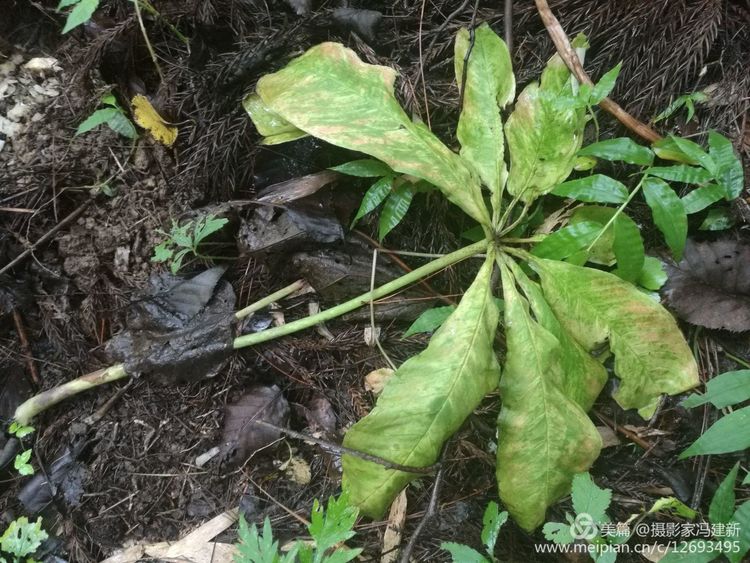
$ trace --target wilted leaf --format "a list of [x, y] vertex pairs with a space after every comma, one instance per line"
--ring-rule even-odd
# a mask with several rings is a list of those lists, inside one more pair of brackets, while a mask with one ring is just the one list
[[498, 421], [497, 475], [500, 498], [517, 523], [525, 530], [532, 530], [544, 522], [546, 510], [550, 505], [569, 492], [573, 476], [588, 469], [598, 455], [601, 447], [601, 439], [595, 427], [581, 407], [564, 394], [565, 377], [561, 365], [561, 344], [555, 336], [531, 318], [526, 300], [517, 292], [514, 279], [504, 263], [501, 267], [505, 305], [505, 319], [507, 350], [505, 369], [500, 385], [502, 405]]
[[622, 161], [631, 164], [643, 165], [648, 166], [653, 162], [654, 154], [649, 148], [638, 144], [628, 137], [620, 137], [591, 144], [584, 147], [578, 152], [578, 156], [592, 156], [612, 161]]
[[297, 128], [335, 145], [368, 154], [386, 163], [395, 171], [421, 178], [439, 187], [448, 198], [481, 224], [489, 225], [490, 221], [478, 179], [457, 154], [452, 152], [422, 124], [413, 122], [399, 105], [392, 91], [396, 74], [392, 68], [364, 64], [353, 51], [339, 44], [327, 42], [313, 47], [279, 71], [261, 78], [257, 86], [257, 92], [268, 107]]
[[750, 370], [741, 370], [737, 371], [726, 372], [711, 379], [706, 383], [706, 391], [703, 395], [693, 394], [681, 402], [681, 405], [686, 408], [693, 408], [710, 402], [715, 408], [722, 408], [740, 403], [750, 399]]
[[646, 177], [643, 182], [643, 190], [645, 199], [652, 211], [654, 222], [662, 233], [675, 259], [680, 260], [682, 256], [687, 237], [688, 226], [687, 221], [687, 215], [683, 203], [671, 187], [662, 180], [655, 178]]
[[243, 106], [245, 110], [249, 115], [259, 133], [264, 137], [262, 143], [266, 145], [273, 145], [298, 139], [307, 136], [307, 134], [293, 125], [271, 110], [261, 99], [257, 94], [250, 94], [243, 99]]
[[587, 351], [580, 346], [560, 323], [544, 297], [541, 287], [536, 283], [530, 280], [523, 271], [515, 262], [508, 260], [507, 264], [510, 268], [519, 286], [527, 298], [531, 310], [537, 322], [554, 336], [560, 342], [560, 365], [564, 378], [563, 390], [565, 395], [579, 404], [585, 412], [589, 410], [599, 395], [607, 380], [607, 373], [604, 367]]
[[375, 396], [379, 396], [387, 383], [394, 374], [394, 370], [390, 368], [379, 368], [368, 373], [365, 377], [365, 381], [364, 386], [366, 390], [372, 392]]
[[583, 109], [574, 105], [570, 107], [561, 107], [555, 100], [573, 96], [570, 74], [560, 56], [556, 55], [551, 58], [542, 74], [540, 85], [533, 81], [522, 91], [506, 124], [505, 129], [510, 155], [510, 172], [508, 180], [508, 192], [528, 202], [550, 191], [558, 184], [567, 178], [574, 166], [577, 153], [581, 146], [585, 121]]
[[233, 404], [227, 406], [222, 437], [222, 456], [226, 462], [233, 464], [242, 464], [256, 451], [269, 445], [280, 438], [282, 432], [266, 427], [255, 424], [256, 420], [266, 422], [283, 428], [288, 421], [289, 413], [289, 404], [277, 385], [270, 386], [255, 386]]
[[613, 396], [623, 408], [637, 408], [645, 418], [652, 414], [662, 393], [677, 394], [696, 386], [699, 382], [697, 368], [693, 355], [671, 315], [657, 303], [630, 284], [609, 273], [547, 260], [534, 260], [534, 266], [540, 274], [544, 294], [561, 323], [585, 349], [592, 350], [608, 340], [610, 349], [615, 355], [615, 373], [620, 379], [620, 386]]
[[683, 259], [678, 265], [666, 264], [669, 278], [664, 290], [669, 304], [679, 317], [693, 324], [714, 329], [724, 329], [738, 332], [750, 329], [750, 246], [732, 240], [698, 243], [689, 240], [686, 246]]
[[719, 454], [741, 451], [750, 448], [750, 406], [734, 411], [722, 417], [710, 427], [688, 448], [679, 455], [681, 459], [698, 455]]
[[[474, 38], [466, 73], [463, 102], [456, 135], [461, 145], [460, 155], [473, 164], [483, 182], [497, 198], [507, 178], [507, 170], [504, 160], [504, 142], [500, 112], [515, 96], [515, 83], [510, 56], [506, 45], [485, 22], [474, 30]], [[455, 72], [459, 88], [463, 77], [465, 56], [471, 44], [468, 29], [462, 28], [456, 36], [454, 59]], [[493, 207], [499, 211], [499, 198], [493, 200]]]
[[155, 109], [150, 102], [145, 96], [138, 94], [131, 101], [133, 109], [133, 116], [136, 123], [150, 133], [156, 141], [170, 147], [175, 142], [178, 132], [177, 128], [168, 124]]
[[618, 203], [624, 203], [628, 197], [628, 192], [626, 187], [620, 182], [613, 179], [608, 176], [599, 174], [596, 174], [586, 177], [565, 182], [557, 186], [553, 189], [552, 194], [585, 202]]
[[[428, 466], [437, 460], [444, 442], [457, 430], [486, 394], [496, 386], [500, 371], [493, 349], [493, 343], [499, 312], [492, 298], [489, 284], [494, 259], [490, 255], [455, 311], [433, 336], [426, 350], [406, 361], [389, 380], [374, 409], [347, 432], [343, 445], [405, 465], [421, 467]], [[415, 474], [396, 471], [362, 459], [343, 455], [344, 488], [350, 492], [352, 502], [369, 516], [379, 517], [405, 485], [416, 478]]]

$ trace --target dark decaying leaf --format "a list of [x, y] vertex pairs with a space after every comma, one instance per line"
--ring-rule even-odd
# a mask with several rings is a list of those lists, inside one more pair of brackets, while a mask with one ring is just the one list
[[106, 344], [106, 352], [111, 360], [124, 363], [127, 372], [131, 374], [149, 374], [155, 376], [163, 383], [199, 379], [216, 375], [231, 352], [233, 336], [231, 325], [235, 303], [234, 291], [228, 282], [220, 280], [224, 268], [212, 268], [189, 280], [180, 280], [172, 276], [162, 275], [152, 280], [152, 294], [135, 304], [133, 314], [128, 321], [128, 328], [115, 336]]
[[28, 514], [37, 514], [46, 508], [52, 501], [55, 493], [65, 502], [66, 506], [73, 508], [79, 505], [84, 491], [84, 483], [87, 476], [87, 468], [77, 459], [89, 443], [84, 440], [79, 440], [78, 442], [66, 448], [63, 454], [42, 472], [38, 472], [32, 479], [27, 482], [18, 494], [19, 500]]
[[347, 30], [352, 31], [356, 33], [368, 42], [373, 43], [376, 37], [376, 29], [382, 18], [382, 13], [373, 10], [350, 8], [338, 8], [334, 10], [332, 15], [335, 22]]
[[750, 329], [750, 246], [742, 242], [733, 240], [698, 243], [689, 240], [686, 246], [683, 259], [677, 264], [666, 264], [669, 278], [665, 287], [665, 294], [669, 304], [679, 317], [693, 324], [713, 329], [724, 329], [738, 332]]
[[289, 404], [277, 385], [254, 387], [233, 404], [226, 407], [226, 411], [221, 448], [221, 457], [224, 463], [233, 464], [241, 464], [256, 451], [276, 441], [282, 435], [279, 431], [255, 424], [256, 421], [264, 421], [279, 427], [286, 426], [289, 416]]
[[321, 188], [334, 182], [339, 176], [336, 172], [329, 170], [321, 171], [294, 178], [273, 184], [263, 189], [258, 195], [256, 202], [280, 205], [306, 197], [318, 192]]
[[303, 414], [311, 430], [315, 432], [322, 432], [325, 434], [331, 434], [335, 432], [337, 422], [335, 413], [329, 400], [324, 395], [315, 395], [304, 408]]

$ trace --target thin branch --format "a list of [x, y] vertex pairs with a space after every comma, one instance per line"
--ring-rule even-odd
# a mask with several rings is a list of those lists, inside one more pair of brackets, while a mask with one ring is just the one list
[[469, 45], [465, 54], [463, 62], [462, 77], [459, 94], [458, 107], [459, 112], [463, 110], [463, 105], [469, 60], [470, 56], [475, 44], [475, 25], [476, 15], [479, 3], [479, 0], [476, 0], [474, 5], [469, 31], [470, 36]]
[[284, 298], [297, 291], [301, 290], [305, 285], [305, 280], [298, 280], [293, 283], [285, 287], [246, 307], [235, 313], [235, 318], [239, 320], [250, 316], [255, 312], [268, 306], [274, 302]]
[[[547, 0], [534, 0], [541, 18], [559, 54], [569, 69], [581, 83], [593, 85], [592, 81], [583, 68], [580, 61], [570, 43], [568, 38], [559, 22], [550, 9]], [[612, 115], [635, 134], [652, 143], [661, 140], [662, 136], [650, 127], [631, 115], [610, 98], [605, 98], [598, 105]]]
[[425, 475], [433, 474], [440, 464], [435, 464], [425, 467], [415, 467], [402, 465], [368, 453], [353, 449], [328, 441], [301, 433], [261, 420], [255, 420], [252, 424], [259, 425], [285, 434], [291, 437], [316, 444], [331, 450], [341, 453], [347, 454], [380, 465], [389, 469], [410, 473]]

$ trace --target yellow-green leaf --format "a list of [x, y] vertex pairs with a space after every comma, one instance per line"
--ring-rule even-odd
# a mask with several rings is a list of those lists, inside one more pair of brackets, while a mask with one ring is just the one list
[[535, 259], [533, 264], [540, 276], [545, 297], [560, 321], [585, 349], [592, 350], [608, 340], [611, 351], [615, 354], [615, 373], [620, 379], [620, 386], [613, 398], [624, 408], [636, 408], [644, 418], [652, 415], [662, 393], [673, 395], [695, 387], [699, 382], [696, 362], [673, 317], [650, 297], [642, 293], [632, 285], [609, 273], [548, 260]]
[[532, 319], [528, 309], [528, 304], [515, 287], [515, 280], [506, 266], [502, 263], [501, 267], [505, 305], [505, 324], [507, 348], [506, 364], [500, 387], [502, 406], [498, 420], [497, 476], [500, 498], [518, 525], [529, 531], [544, 523], [546, 508], [569, 492], [573, 476], [588, 469], [598, 455], [601, 448], [601, 439], [593, 424], [581, 407], [564, 392], [565, 376], [562, 366], [562, 344], [552, 333]]
[[[510, 154], [510, 171], [508, 181], [508, 190], [511, 195], [519, 197], [527, 203], [550, 191], [558, 184], [566, 179], [575, 165], [577, 153], [581, 146], [585, 121], [585, 110], [575, 103], [571, 76], [560, 56], [556, 55], [550, 59], [541, 77], [541, 84], [533, 82], [526, 87], [519, 96], [513, 112], [508, 119], [505, 128]], [[562, 103], [568, 98], [570, 103]]]
[[437, 186], [450, 200], [483, 225], [490, 225], [489, 214], [482, 198], [479, 179], [460, 157], [449, 149], [421, 123], [413, 122], [399, 105], [392, 90], [397, 73], [391, 68], [363, 63], [354, 52], [340, 44], [328, 42], [313, 47], [279, 71], [261, 78], [257, 86], [258, 95], [269, 109], [297, 128], [332, 144], [367, 154], [385, 162], [395, 171], [423, 179]]
[[[473, 164], [483, 182], [496, 197], [493, 201], [493, 207], [498, 210], [500, 191], [507, 177], [507, 168], [504, 161], [504, 143], [500, 111], [515, 97], [515, 83], [509, 51], [504, 41], [485, 23], [474, 31], [474, 43], [470, 53], [466, 71], [463, 102], [456, 135], [461, 145], [460, 155]], [[465, 58], [471, 42], [469, 31], [463, 27], [457, 34], [455, 46], [454, 62], [457, 81], [460, 89], [463, 77]]]
[[273, 145], [298, 139], [308, 135], [304, 132], [297, 128], [277, 114], [264, 104], [260, 97], [256, 94], [250, 94], [243, 99], [243, 107], [250, 117], [259, 133], [264, 137], [263, 144], [268, 145]]
[[[435, 333], [426, 349], [403, 364], [388, 381], [374, 409], [347, 432], [344, 441], [345, 446], [369, 453], [403, 465], [425, 467], [434, 463], [439, 456], [443, 443], [457, 430], [486, 394], [496, 387], [500, 371], [493, 349], [493, 342], [498, 320], [498, 310], [489, 288], [494, 257], [490, 255], [456, 309]], [[344, 488], [349, 491], [352, 503], [370, 517], [380, 517], [400, 491], [418, 475], [385, 468], [381, 465], [352, 456], [343, 455]]]

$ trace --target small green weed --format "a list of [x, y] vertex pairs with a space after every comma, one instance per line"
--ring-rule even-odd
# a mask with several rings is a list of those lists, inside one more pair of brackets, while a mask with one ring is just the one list
[[136, 139], [138, 135], [136, 128], [123, 109], [118, 103], [114, 95], [110, 93], [108, 93], [101, 97], [101, 103], [108, 107], [106, 107], [95, 111], [79, 125], [76, 131], [76, 136], [83, 134], [101, 125], [105, 124], [113, 131], [130, 139]]
[[38, 549], [42, 542], [48, 538], [48, 534], [42, 529], [42, 520], [40, 516], [34, 523], [29, 522], [26, 517], [20, 517], [11, 523], [0, 538], [0, 563], [36, 563], [35, 559], [28, 557]]
[[494, 550], [498, 535], [501, 528], [508, 518], [508, 511], [499, 512], [498, 505], [493, 501], [488, 504], [483, 517], [483, 526], [481, 534], [481, 539], [486, 551], [487, 557], [468, 546], [462, 544], [451, 542], [442, 542], [441, 548], [450, 552], [454, 563], [464, 563], [468, 562], [479, 563], [495, 563], [497, 560], [494, 555]]
[[195, 221], [191, 221], [181, 225], [173, 220], [170, 232], [158, 231], [167, 238], [154, 248], [154, 254], [151, 259], [152, 262], [160, 263], [169, 262], [171, 273], [176, 274], [181, 268], [185, 257], [192, 253], [196, 258], [209, 259], [213, 257], [201, 254], [199, 250], [200, 245], [204, 239], [223, 228], [229, 221], [224, 218], [217, 218], [213, 215], [209, 214]]

